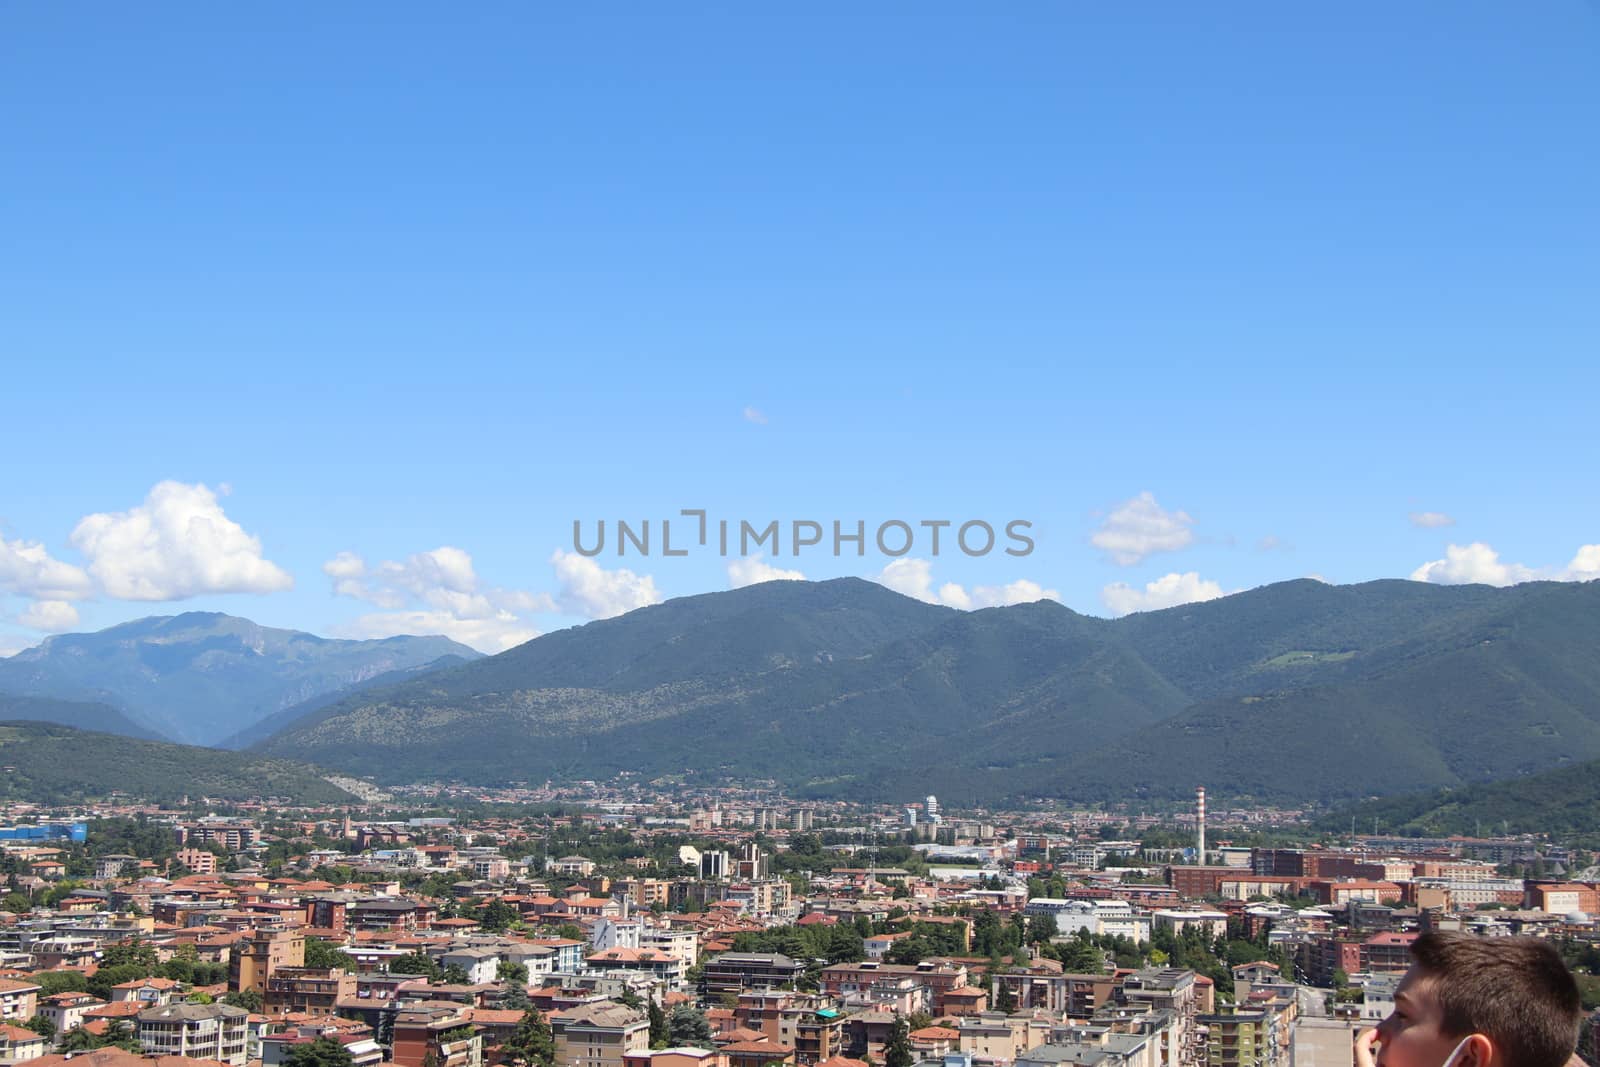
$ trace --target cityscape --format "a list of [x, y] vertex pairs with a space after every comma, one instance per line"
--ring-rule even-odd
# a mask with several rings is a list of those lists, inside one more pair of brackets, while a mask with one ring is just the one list
[[632, 4], [50, 4], [15, 0], [0, 11], [0, 1067], [1600, 1067], [1600, 439], [1596, 435], [1600, 0], [1303, 4], [837, 2]]

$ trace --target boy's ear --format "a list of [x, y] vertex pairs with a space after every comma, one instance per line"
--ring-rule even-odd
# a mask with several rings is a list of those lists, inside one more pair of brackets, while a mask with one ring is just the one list
[[1468, 1037], [1455, 1066], [1456, 1067], [1510, 1067], [1497, 1061], [1498, 1050], [1492, 1039], [1480, 1033], [1475, 1033]]

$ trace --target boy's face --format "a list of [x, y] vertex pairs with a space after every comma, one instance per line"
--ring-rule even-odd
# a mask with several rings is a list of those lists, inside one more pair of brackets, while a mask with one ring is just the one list
[[1443, 1067], [1463, 1035], [1446, 1034], [1442, 1029], [1443, 1013], [1433, 987], [1433, 979], [1413, 966], [1396, 988], [1394, 1012], [1377, 1027], [1380, 1040], [1376, 1056], [1376, 1067]]

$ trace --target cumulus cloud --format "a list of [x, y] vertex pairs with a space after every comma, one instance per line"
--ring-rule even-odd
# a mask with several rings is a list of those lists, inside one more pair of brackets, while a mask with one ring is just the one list
[[122, 600], [165, 601], [219, 593], [268, 593], [291, 589], [294, 580], [286, 571], [262, 557], [261, 542], [225, 515], [215, 495], [206, 485], [163, 481], [152, 488], [143, 503], [125, 512], [92, 514], [81, 519], [71, 534], [72, 544], [87, 558], [89, 572], [109, 597]]
[[727, 571], [731, 588], [741, 588], [751, 585], [777, 580], [805, 580], [805, 575], [801, 571], [783, 569], [767, 563], [759, 553], [745, 558], [731, 560], [727, 565]]
[[53, 633], [65, 632], [77, 626], [80, 620], [79, 613], [71, 603], [61, 600], [40, 600], [32, 603], [21, 613], [17, 616], [17, 621], [24, 626]]
[[743, 410], [743, 416], [746, 421], [759, 425], [764, 425], [768, 423], [768, 418], [763, 412], [752, 406], [746, 406]]
[[1124, 566], [1135, 565], [1154, 553], [1182, 549], [1193, 542], [1193, 519], [1183, 511], [1164, 510], [1148, 490], [1114, 508], [1091, 538], [1091, 543], [1105, 552], [1110, 561]]
[[1428, 562], [1417, 568], [1411, 575], [1411, 580], [1441, 584], [1486, 584], [1494, 586], [1506, 586], [1538, 578], [1537, 572], [1521, 564], [1502, 562], [1494, 548], [1480, 541], [1464, 546], [1452, 544], [1447, 546], [1444, 559]]
[[482, 585], [470, 554], [459, 547], [445, 545], [398, 561], [386, 560], [370, 565], [361, 555], [344, 550], [323, 564], [323, 571], [331, 580], [335, 595], [361, 600], [385, 610], [363, 616], [340, 628], [341, 636], [383, 637], [401, 634], [441, 634], [485, 652], [498, 652], [531, 639], [539, 633], [521, 615], [533, 611], [554, 611], [555, 603], [546, 595]]
[[1032, 580], [1022, 579], [1001, 586], [976, 586], [969, 590], [957, 583], [947, 582], [935, 588], [931, 564], [928, 560], [907, 557], [894, 560], [872, 579], [892, 590], [925, 602], [967, 610], [1032, 602], [1043, 599], [1061, 600], [1058, 590], [1044, 588]]
[[93, 590], [90, 576], [79, 567], [52, 558], [42, 544], [0, 539], [0, 592], [48, 600], [77, 600], [89, 597]]
[[1417, 568], [1411, 575], [1412, 580], [1441, 584], [1486, 584], [1496, 586], [1507, 586], [1531, 580], [1584, 581], [1600, 579], [1600, 544], [1582, 545], [1565, 567], [1537, 569], [1522, 564], [1502, 561], [1496, 550], [1481, 541], [1464, 546], [1451, 544], [1446, 547], [1444, 559], [1428, 562]]
[[1421, 528], [1439, 528], [1455, 525], [1456, 521], [1452, 516], [1441, 512], [1411, 512], [1408, 519], [1412, 525]]
[[1215, 599], [1224, 596], [1224, 591], [1217, 582], [1202, 579], [1196, 572], [1178, 573], [1174, 572], [1149, 582], [1141, 590], [1120, 582], [1105, 586], [1101, 593], [1102, 600], [1110, 611], [1117, 616]]
[[1582, 581], [1600, 579], [1600, 544], [1582, 545], [1562, 575], [1565, 580]]
[[660, 602], [663, 598], [650, 575], [641, 576], [628, 569], [605, 570], [590, 557], [558, 550], [549, 558], [556, 571], [559, 588], [555, 601], [561, 611], [594, 619], [608, 618]]

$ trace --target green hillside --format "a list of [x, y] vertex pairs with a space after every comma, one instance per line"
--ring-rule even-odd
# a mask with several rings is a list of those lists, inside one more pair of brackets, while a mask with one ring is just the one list
[[1578, 836], [1600, 841], [1600, 760], [1591, 760], [1536, 774], [1459, 788], [1445, 788], [1370, 801], [1337, 811], [1321, 821], [1320, 828], [1331, 831], [1348, 830], [1353, 818], [1358, 827], [1378, 826], [1382, 832], [1429, 836], [1458, 834], [1469, 835], [1545, 832], [1563, 837]]
[[52, 723], [0, 721], [0, 798], [48, 804], [78, 803], [106, 797], [115, 791], [140, 799], [171, 803], [185, 796], [238, 800], [277, 797], [296, 803], [316, 804], [350, 802], [356, 798], [323, 779], [317, 770], [299, 762], [84, 731]]
[[1037, 794], [1090, 802], [1121, 798], [1184, 799], [1201, 783], [1218, 795], [1325, 804], [1532, 773], [1600, 755], [1600, 584], [1535, 583], [1504, 589], [1383, 581], [1345, 588], [1305, 580], [1115, 621], [1081, 616], [1051, 601], [964, 613], [929, 606], [855, 579], [817, 583], [781, 582], [676, 601], [540, 638], [505, 654], [340, 700], [260, 744], [262, 753], [309, 758], [392, 782], [438, 777], [484, 783], [603, 776], [621, 771], [720, 778], [773, 777], [804, 793], [883, 799], [920, 795], [933, 781], [952, 802]]

